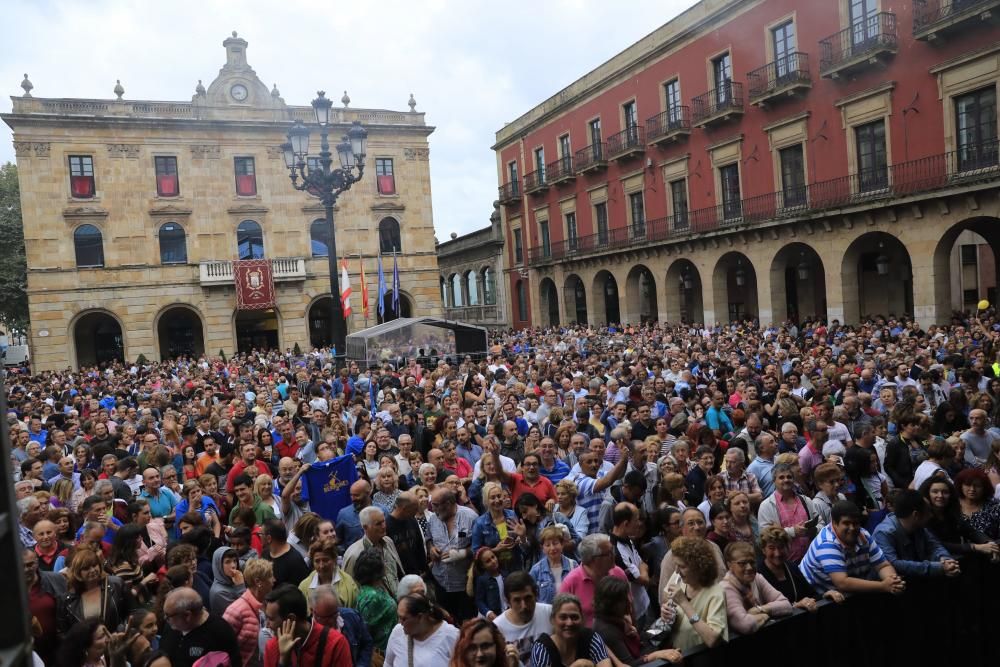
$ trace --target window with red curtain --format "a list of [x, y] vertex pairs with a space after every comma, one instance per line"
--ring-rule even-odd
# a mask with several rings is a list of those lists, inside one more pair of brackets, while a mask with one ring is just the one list
[[92, 156], [69, 156], [71, 195], [75, 198], [92, 198], [95, 194], [95, 188], [93, 158]]
[[255, 167], [254, 158], [250, 157], [236, 157], [235, 162], [236, 186], [238, 196], [253, 196], [257, 194], [255, 175]]
[[176, 156], [154, 156], [154, 162], [156, 175], [157, 195], [163, 197], [173, 197], [179, 195], [179, 185]]
[[375, 160], [376, 166], [376, 177], [378, 193], [384, 195], [391, 195], [396, 194], [393, 169], [393, 160], [390, 158], [378, 158]]

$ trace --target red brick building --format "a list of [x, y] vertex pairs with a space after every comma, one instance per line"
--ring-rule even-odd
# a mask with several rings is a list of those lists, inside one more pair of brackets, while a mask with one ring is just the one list
[[869, 314], [913, 314], [925, 324], [947, 320], [954, 306], [951, 259], [958, 234], [969, 229], [1000, 250], [997, 89], [1000, 78], [1000, 0], [704, 0], [499, 130], [495, 143], [513, 325], [649, 320], [711, 322], [756, 316], [764, 323], [817, 315], [852, 323]]

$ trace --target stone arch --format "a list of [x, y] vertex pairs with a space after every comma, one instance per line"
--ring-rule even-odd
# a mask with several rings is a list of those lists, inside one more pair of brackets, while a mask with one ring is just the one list
[[482, 305], [482, 296], [479, 292], [478, 273], [475, 269], [470, 269], [465, 272], [463, 276], [463, 281], [469, 301], [468, 305], [473, 306]]
[[793, 242], [779, 249], [772, 261], [770, 268], [770, 279], [772, 318], [775, 323], [791, 320], [797, 323], [818, 318], [825, 319], [827, 310], [826, 283], [824, 264], [820, 255], [812, 246], [799, 242]]
[[401, 289], [399, 293], [399, 305], [398, 312], [393, 303], [394, 290], [390, 289], [383, 295], [384, 310], [384, 314], [380, 314], [376, 302], [376, 319], [377, 323], [381, 323], [394, 320], [400, 318], [407, 318], [412, 317], [413, 311], [413, 297]]
[[539, 283], [539, 304], [542, 320], [542, 325], [550, 327], [558, 327], [560, 324], [558, 295], [558, 291], [553, 280], [548, 277], [544, 277]]
[[322, 294], [312, 299], [305, 311], [307, 322], [306, 330], [308, 334], [310, 347], [320, 348], [332, 345], [333, 338], [331, 320], [332, 297], [328, 294]]
[[497, 296], [496, 273], [494, 268], [490, 266], [485, 266], [479, 272], [479, 276], [483, 289], [483, 301], [484, 305], [497, 305]]
[[717, 320], [729, 322], [758, 317], [758, 303], [756, 270], [751, 260], [743, 252], [731, 251], [721, 255], [714, 268], [712, 279], [713, 298], [715, 305]]
[[232, 327], [234, 339], [234, 349], [238, 352], [247, 352], [253, 349], [273, 349], [280, 350], [282, 342], [282, 317], [278, 307], [273, 309], [244, 311], [234, 310], [232, 317]]
[[595, 319], [605, 324], [621, 322], [620, 296], [617, 280], [609, 270], [601, 270], [595, 275], [592, 285], [592, 290], [594, 301]]
[[167, 305], [160, 309], [153, 321], [153, 329], [155, 337], [155, 347], [161, 361], [175, 358], [182, 355], [197, 358], [205, 353], [205, 343], [206, 335], [204, 318], [198, 308], [190, 304], [178, 302]]
[[127, 344], [124, 325], [117, 314], [109, 310], [101, 308], [92, 308], [80, 312], [71, 321], [68, 328], [70, 345], [70, 358], [75, 360], [77, 368], [104, 364], [116, 361], [124, 362], [126, 358]]
[[656, 283], [653, 273], [645, 264], [639, 264], [632, 267], [626, 278], [626, 320], [631, 323], [643, 323], [656, 321], [658, 317]]
[[564, 281], [564, 305], [567, 319], [578, 324], [586, 325], [589, 322], [586, 295], [586, 288], [581, 278], [576, 274], [569, 274]]
[[673, 323], [680, 322], [690, 324], [704, 323], [703, 287], [700, 273], [696, 265], [688, 259], [680, 258], [671, 263], [666, 273], [666, 287], [667, 301], [666, 306], [667, 320]]
[[[997, 261], [1000, 256], [1000, 219], [993, 217], [974, 217], [959, 222], [947, 229], [936, 246], [933, 253], [934, 287], [933, 298], [937, 323], [943, 323], [955, 311], [974, 310], [978, 301], [986, 299], [995, 307], [997, 288], [1000, 284], [1000, 268]], [[964, 257], [962, 249], [955, 253], [955, 246], [960, 240], [973, 244], [978, 244], [981, 238], [988, 250], [978, 245], [970, 262]]]
[[900, 315], [913, 312], [913, 287], [912, 264], [908, 250], [899, 238], [886, 232], [874, 231], [862, 234], [852, 241], [844, 253], [841, 264], [841, 274], [845, 323], [856, 323], [870, 315]]
[[462, 277], [460, 273], [452, 273], [448, 280], [449, 286], [452, 294], [451, 307], [463, 307], [468, 304], [466, 303], [465, 294]]

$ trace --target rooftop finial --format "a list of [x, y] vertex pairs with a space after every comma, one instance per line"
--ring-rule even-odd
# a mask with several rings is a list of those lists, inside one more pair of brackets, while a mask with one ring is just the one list
[[32, 97], [31, 92], [34, 86], [28, 78], [28, 74], [26, 72], [22, 81], [20, 85], [24, 92], [24, 97]]
[[199, 79], [196, 88], [196, 95], [201, 96], [206, 95], [206, 90], [203, 85], [202, 80]]
[[417, 103], [412, 93], [410, 93], [408, 104], [409, 107], [411, 112], [415, 112]]
[[350, 97], [348, 95], [346, 89], [341, 99], [342, 104], [346, 108], [348, 108], [351, 101]]
[[233, 30], [232, 33], [231, 32], [233, 38], [237, 38], [238, 36], [237, 31]]
[[116, 85], [113, 92], [117, 95], [117, 101], [123, 101], [123, 97], [125, 90], [121, 84], [120, 79], [116, 80]]

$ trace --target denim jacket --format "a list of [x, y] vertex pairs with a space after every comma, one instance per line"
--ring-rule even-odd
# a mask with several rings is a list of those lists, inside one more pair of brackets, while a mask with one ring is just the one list
[[[499, 544], [501, 538], [491, 516], [488, 511], [477, 518], [472, 527], [471, 540], [472, 556], [482, 547], [488, 547], [492, 548]], [[515, 571], [521, 569], [521, 559], [520, 550], [515, 548], [510, 551], [512, 557], [510, 562], [504, 567], [505, 571]], [[505, 518], [510, 520], [517, 519], [513, 511], [504, 509]], [[513, 538], [513, 531], [508, 531], [508, 535]]]
[[[557, 592], [557, 587], [547, 557], [543, 557], [533, 565], [529, 573], [536, 583], [538, 587], [538, 602], [542, 602], [551, 604]], [[578, 563], [564, 555], [562, 558], [562, 578], [565, 579], [566, 575], [573, 569], [577, 567]]]

